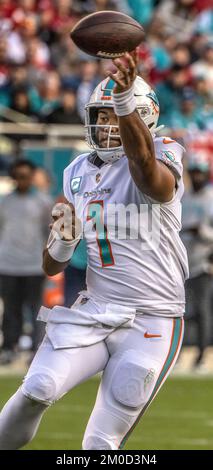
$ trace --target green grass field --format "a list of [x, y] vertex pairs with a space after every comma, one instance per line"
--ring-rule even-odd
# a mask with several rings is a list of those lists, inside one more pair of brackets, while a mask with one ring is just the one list
[[[204, 450], [213, 448], [213, 409], [212, 405], [213, 395], [213, 377], [185, 378], [174, 377], [168, 380], [133, 432], [126, 445], [124, 450], [132, 449], [137, 450], [148, 449], [199, 449]], [[84, 430], [94, 402], [99, 380], [93, 379], [77, 387], [51, 408], [47, 412], [43, 420], [36, 438], [26, 449], [55, 449], [80, 450]], [[9, 397], [16, 389], [20, 383], [20, 378], [4, 377], [0, 376], [1, 390], [0, 403], [1, 407]]]

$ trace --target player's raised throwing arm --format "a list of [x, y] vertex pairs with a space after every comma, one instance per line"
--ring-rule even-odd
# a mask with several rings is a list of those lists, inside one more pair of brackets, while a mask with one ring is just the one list
[[50, 225], [51, 231], [46, 247], [43, 253], [43, 269], [46, 274], [50, 276], [53, 276], [63, 271], [67, 267], [77, 245], [81, 237], [81, 221], [76, 217], [73, 205], [67, 202], [68, 203], [59, 203], [55, 205], [52, 212], [52, 214], [54, 223]]
[[120, 134], [124, 150], [129, 161], [129, 167], [133, 180], [141, 191], [160, 202], [166, 202], [172, 199], [175, 186], [175, 178], [172, 172], [161, 162], [156, 160], [152, 135], [145, 123], [141, 119], [137, 110], [133, 87], [136, 76], [137, 62], [137, 52], [130, 54], [126, 53], [125, 58], [128, 64], [127, 67], [119, 58], [113, 61], [117, 69], [116, 74], [110, 73], [110, 77], [114, 80], [116, 84], [113, 91], [114, 108], [118, 118]]

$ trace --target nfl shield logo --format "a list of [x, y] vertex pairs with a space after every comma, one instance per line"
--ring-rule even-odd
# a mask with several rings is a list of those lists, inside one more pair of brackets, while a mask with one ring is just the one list
[[71, 190], [73, 194], [78, 192], [80, 190], [80, 186], [82, 177], [76, 177], [72, 179], [71, 182]]

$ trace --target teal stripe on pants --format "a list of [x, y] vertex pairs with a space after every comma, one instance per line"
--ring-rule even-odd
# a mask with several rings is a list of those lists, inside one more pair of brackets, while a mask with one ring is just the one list
[[148, 401], [144, 407], [133, 425], [123, 439], [120, 444], [119, 449], [122, 449], [134, 428], [137, 424], [140, 419], [145, 412], [150, 403], [161, 384], [171, 365], [173, 361], [177, 351], [181, 333], [182, 331], [182, 319], [178, 318], [179, 319], [174, 319], [175, 323], [174, 329], [173, 332], [173, 338], [169, 353], [167, 359], [159, 376], [152, 393], [149, 400]]

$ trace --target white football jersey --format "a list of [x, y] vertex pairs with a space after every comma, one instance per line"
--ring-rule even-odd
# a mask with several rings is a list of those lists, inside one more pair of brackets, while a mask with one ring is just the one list
[[88, 258], [87, 279], [87, 288], [89, 296], [100, 301], [115, 303], [136, 308], [140, 313], [165, 316], [182, 316], [185, 308], [184, 282], [188, 275], [188, 266], [186, 250], [180, 239], [179, 234], [181, 227], [181, 199], [184, 191], [182, 176], [183, 169], [181, 163], [184, 150], [177, 142], [165, 137], [159, 137], [154, 139], [156, 158], [164, 162], [176, 176], [177, 186], [173, 199], [166, 203], [159, 203], [141, 192], [135, 184], [129, 170], [128, 160], [125, 156], [113, 163], [103, 164], [100, 168], [96, 166], [91, 153], [83, 154], [76, 158], [64, 171], [64, 194], [68, 201], [74, 204], [77, 216], [83, 218], [84, 228], [84, 235], [87, 245]]

